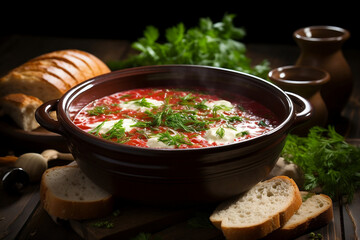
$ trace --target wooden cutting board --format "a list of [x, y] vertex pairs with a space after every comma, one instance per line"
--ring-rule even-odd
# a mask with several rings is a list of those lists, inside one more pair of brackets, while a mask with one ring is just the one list
[[[190, 239], [194, 232], [202, 234], [213, 235], [214, 239], [221, 236], [221, 232], [213, 227], [208, 219], [212, 208], [170, 208], [143, 206], [126, 204], [117, 208], [112, 215], [99, 219], [82, 221], [77, 221], [71, 220], [70, 224], [74, 231], [84, 239], [89, 240], [116, 239], [131, 239], [142, 234], [155, 234], [159, 237], [154, 239], [164, 239], [160, 236], [169, 234], [168, 229], [172, 229], [170, 233], [179, 236], [185, 236], [182, 234], [187, 234], [187, 239]], [[161, 230], [167, 230], [163, 232], [163, 234]]]

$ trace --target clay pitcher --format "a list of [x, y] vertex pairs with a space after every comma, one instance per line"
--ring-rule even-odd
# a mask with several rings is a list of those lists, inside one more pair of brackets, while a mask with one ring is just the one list
[[347, 103], [352, 92], [353, 82], [351, 69], [343, 55], [342, 48], [343, 43], [350, 37], [349, 31], [338, 27], [330, 26], [311, 26], [296, 30], [293, 34], [294, 40], [300, 48], [301, 52], [296, 62], [296, 65], [301, 66], [311, 66], [318, 67], [326, 71], [330, 74], [330, 81], [321, 88], [321, 94], [327, 107], [330, 121], [336, 119], [341, 116], [341, 112]]
[[316, 126], [326, 127], [328, 117], [328, 111], [320, 92], [322, 87], [331, 80], [329, 73], [319, 68], [308, 66], [291, 66], [285, 66], [273, 69], [269, 72], [268, 76], [270, 81], [285, 91], [296, 93], [309, 101], [313, 110], [309, 120], [293, 130], [292, 129], [292, 134], [303, 136], [307, 135], [311, 127]]

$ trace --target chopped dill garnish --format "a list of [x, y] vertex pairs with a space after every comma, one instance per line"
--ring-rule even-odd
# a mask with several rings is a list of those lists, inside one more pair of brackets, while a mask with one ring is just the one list
[[105, 114], [105, 111], [110, 109], [106, 106], [102, 105], [99, 106], [97, 106], [90, 110], [87, 110], [87, 112], [89, 115], [96, 116], [103, 114]]
[[143, 97], [143, 98], [135, 100], [131, 100], [133, 101], [135, 105], [142, 107], [146, 107], [149, 108], [154, 106], [155, 105], [147, 101], [145, 97]]
[[167, 132], [159, 133], [158, 136], [158, 141], [160, 141], [170, 146], [174, 144], [177, 148], [178, 147], [183, 144], [189, 145], [193, 145], [185, 135], [181, 134], [179, 134], [171, 135], [169, 131], [165, 131]]
[[99, 135], [99, 133], [101, 129], [107, 120], [106, 120], [102, 122], [94, 128], [87, 133], [89, 133], [95, 135]]
[[236, 137], [243, 137], [250, 134], [249, 133], [248, 131], [243, 131], [238, 133], [237, 132]]
[[113, 223], [109, 221], [97, 221], [99, 222], [95, 222], [91, 224], [93, 227], [102, 228], [110, 229], [114, 227], [114, 223]]
[[259, 127], [260, 126], [267, 127], [268, 125], [269, 124], [265, 123], [266, 122], [262, 120], [258, 122]]
[[221, 105], [215, 105], [212, 110], [213, 117], [216, 117], [217, 115], [217, 111], [221, 110], [228, 111], [232, 110], [232, 108], [224, 105], [223, 104]]
[[182, 105], [194, 105], [195, 103], [195, 98], [197, 97], [193, 96], [190, 92], [189, 94], [183, 97], [180, 97], [180, 99], [179, 104]]
[[219, 127], [216, 132], [216, 135], [220, 137], [221, 138], [223, 138], [225, 134], [225, 129], [223, 127]]
[[127, 138], [126, 137], [125, 133], [125, 129], [122, 125], [123, 123], [123, 119], [120, 119], [119, 121], [114, 124], [110, 130], [109, 130], [104, 134], [102, 134], [102, 137], [105, 139], [111, 139], [116, 138], [117, 140], [117, 142], [125, 142]]

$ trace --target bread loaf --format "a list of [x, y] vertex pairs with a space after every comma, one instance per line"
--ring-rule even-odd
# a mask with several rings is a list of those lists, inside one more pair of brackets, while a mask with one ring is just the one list
[[16, 68], [11, 70], [9, 73], [0, 79], [0, 97], [12, 93], [21, 93], [38, 98], [44, 102], [53, 99], [59, 98], [68, 90], [77, 84], [99, 75], [110, 72], [110, 69], [99, 59], [93, 55], [87, 52], [74, 49], [70, 49], [66, 50], [61, 50], [43, 54], [28, 61]]
[[[31, 131], [38, 125], [34, 117], [35, 109], [31, 103], [29, 106], [29, 98], [33, 97], [43, 102], [59, 98], [68, 90], [78, 84], [93, 77], [110, 72], [110, 70], [105, 63], [93, 55], [87, 52], [74, 49], [62, 50], [47, 53], [36, 57], [13, 69], [7, 74], [0, 79], [0, 98], [15, 93], [19, 93], [23, 94], [22, 98], [16, 98], [16, 105], [12, 97], [5, 99], [6, 106], [2, 107], [2, 111], [3, 115], [10, 115], [14, 120], [21, 127], [26, 131]], [[24, 124], [20, 122], [29, 122], [31, 117], [34, 124]], [[19, 116], [18, 112], [23, 114], [26, 116]], [[12, 109], [17, 113], [11, 113]], [[18, 102], [23, 99], [23, 103]], [[22, 106], [28, 106], [26, 109]]]
[[13, 94], [9, 94], [1, 98], [0, 99], [0, 116], [7, 114], [11, 117], [18, 126], [26, 131], [30, 131], [35, 129], [39, 127], [39, 125], [35, 118], [34, 114], [36, 109], [44, 102], [35, 97], [26, 95], [21, 93], [15, 93]]
[[109, 214], [113, 211], [114, 204], [114, 200], [112, 195], [96, 185], [83, 173], [77, 165], [68, 165], [66, 166], [53, 167], [45, 171], [42, 177], [40, 187], [40, 197], [42, 205], [47, 212], [53, 217], [57, 217], [61, 219], [73, 219], [78, 220], [91, 219], [105, 216]]
[[281, 227], [289, 220], [300, 207], [302, 202], [300, 192], [296, 184], [291, 178], [283, 176], [276, 176], [266, 181], [258, 183], [251, 189], [240, 196], [220, 204], [214, 211], [210, 217], [210, 221], [223, 232], [224, 236], [229, 240], [234, 239], [258, 239], [264, 237], [268, 234]]
[[308, 192], [302, 191], [301, 194], [304, 200], [301, 206], [297, 212], [289, 219], [283, 227], [269, 234], [265, 239], [283, 239], [281, 240], [293, 239], [302, 235], [307, 232], [315, 230], [331, 222], [333, 218], [333, 207], [331, 198], [329, 196], [322, 194], [313, 194]]

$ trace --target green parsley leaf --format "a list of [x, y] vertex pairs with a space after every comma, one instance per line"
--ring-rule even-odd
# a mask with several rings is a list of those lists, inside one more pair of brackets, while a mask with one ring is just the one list
[[289, 134], [281, 155], [288, 161], [294, 163], [300, 167], [304, 173], [305, 180], [304, 189], [309, 191], [317, 187], [321, 188], [323, 192], [333, 198], [337, 198], [345, 195], [350, 203], [355, 192], [360, 186], [360, 148], [347, 143], [343, 137], [335, 131], [334, 127], [330, 126], [326, 128], [315, 126], [309, 130], [309, 134], [305, 137], [300, 137], [296, 135]]
[[132, 47], [140, 53], [136, 54], [123, 61], [114, 61], [106, 63], [113, 70], [138, 66], [169, 64], [183, 64], [204, 65], [227, 68], [255, 75], [266, 79], [271, 66], [268, 61], [264, 60], [259, 64], [252, 66], [251, 59], [246, 56], [246, 46], [240, 41], [245, 37], [246, 33], [244, 28], [235, 26], [233, 22], [236, 14], [225, 14], [220, 22], [214, 22], [208, 18], [200, 18], [198, 25], [191, 28], [186, 29], [183, 23], [179, 23], [165, 30], [165, 41], [160, 41], [160, 37], [159, 30], [153, 26], [147, 26], [144, 31], [143, 36], [136, 41], [132, 43]]

